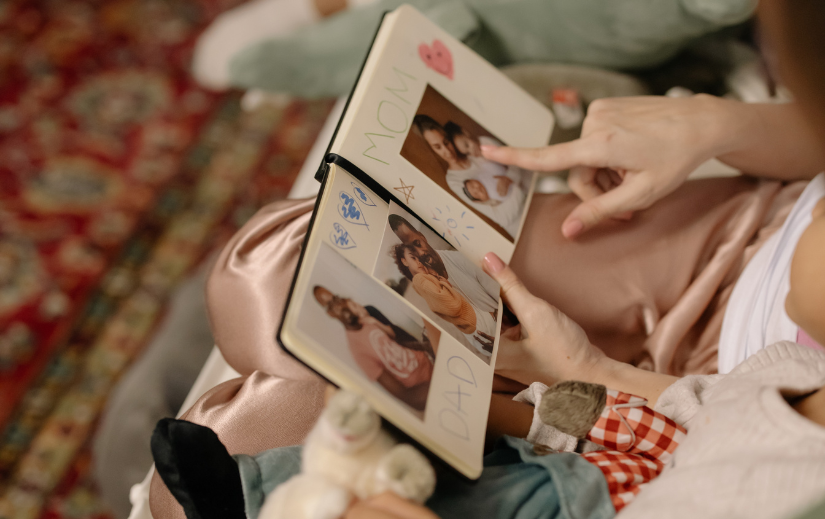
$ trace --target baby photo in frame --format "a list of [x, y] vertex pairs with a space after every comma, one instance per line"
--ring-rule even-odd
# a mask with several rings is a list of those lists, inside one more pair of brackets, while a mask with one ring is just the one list
[[505, 166], [485, 159], [481, 154], [480, 145], [503, 145], [499, 140], [430, 85], [427, 86], [401, 150], [401, 156], [451, 194], [465, 206], [475, 213], [511, 242], [515, 241], [526, 207], [533, 174], [515, 166]]

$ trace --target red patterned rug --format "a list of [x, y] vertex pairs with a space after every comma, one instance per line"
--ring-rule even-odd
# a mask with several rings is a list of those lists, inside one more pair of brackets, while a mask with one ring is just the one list
[[250, 112], [240, 111], [237, 93], [218, 95], [198, 88], [186, 72], [195, 37], [218, 13], [240, 2], [197, 0], [0, 0], [0, 432], [0, 518], [16, 519], [109, 517], [90, 482], [87, 444], [109, 390], [145, 344], [162, 313], [170, 291], [199, 260], [264, 203], [285, 197], [332, 104], [328, 101], [295, 101]]

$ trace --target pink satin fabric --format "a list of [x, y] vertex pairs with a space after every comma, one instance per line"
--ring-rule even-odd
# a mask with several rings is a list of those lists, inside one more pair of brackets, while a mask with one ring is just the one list
[[273, 203], [263, 208], [235, 234], [219, 255], [207, 283], [207, 305], [214, 337], [227, 363], [244, 376], [259, 371], [278, 377], [301, 380], [319, 380], [317, 375], [276, 345], [275, 336], [284, 309], [285, 301], [294, 273], [315, 202], [315, 198], [304, 200], [289, 200]]
[[[244, 376], [224, 383], [207, 392], [181, 418], [213, 428], [231, 454], [254, 454], [273, 447], [300, 444], [315, 422], [323, 404], [323, 395], [326, 384], [318, 375], [277, 346], [275, 336], [315, 200], [281, 201], [264, 207], [234, 235], [218, 257], [207, 284], [207, 303], [213, 335], [227, 363]], [[155, 519], [173, 518], [186, 519], [183, 510], [155, 472], [150, 488], [150, 509]]]
[[580, 201], [573, 196], [537, 197], [534, 201], [511, 265], [535, 294], [555, 305], [583, 327], [592, 342], [612, 357], [657, 371], [677, 375], [715, 372], [718, 340], [725, 306], [731, 290], [743, 267], [758, 248], [782, 223], [806, 184], [802, 182], [784, 186], [776, 182], [737, 177], [691, 181], [647, 210], [636, 214], [631, 222], [611, 221], [571, 243], [560, 234], [560, 223]]
[[[717, 344], [725, 306], [738, 274], [760, 245], [781, 225], [805, 183], [782, 186], [778, 183], [739, 178], [694, 180], [628, 222], [608, 222], [575, 242], [564, 239], [560, 233], [561, 222], [579, 201], [572, 195], [536, 195], [511, 265], [535, 294], [555, 305], [584, 327], [591, 341], [612, 357], [656, 370], [680, 375], [715, 372]], [[238, 232], [219, 257], [207, 286], [207, 302], [216, 342], [228, 363], [246, 377], [230, 381], [206, 393], [184, 417], [214, 429], [231, 453], [253, 454], [271, 448], [301, 443], [321, 409], [324, 383], [318, 376], [278, 348], [274, 339], [314, 200], [277, 202], [263, 209]], [[156, 475], [152, 484], [150, 504], [155, 519], [184, 518], [182, 510]]]

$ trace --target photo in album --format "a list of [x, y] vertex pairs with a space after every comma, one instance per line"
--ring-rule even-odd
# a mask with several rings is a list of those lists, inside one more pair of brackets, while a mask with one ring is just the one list
[[497, 282], [414, 216], [396, 204], [391, 202], [380, 249], [373, 273], [375, 277], [393, 289], [437, 324], [460, 343], [489, 365], [493, 351], [498, 316], [500, 287]]
[[505, 166], [485, 159], [480, 152], [480, 145], [503, 145], [500, 141], [431, 86], [427, 86], [400, 153], [403, 158], [446, 190], [510, 241], [514, 241], [520, 226], [532, 180], [534, 174], [514, 166]]
[[420, 316], [396, 297], [387, 288], [353, 265], [327, 244], [322, 244], [310, 277], [308, 291], [298, 317], [298, 327], [334, 356], [337, 361], [350, 368], [359, 376], [381, 388], [406, 406], [417, 416], [423, 419], [441, 332], [437, 327]]

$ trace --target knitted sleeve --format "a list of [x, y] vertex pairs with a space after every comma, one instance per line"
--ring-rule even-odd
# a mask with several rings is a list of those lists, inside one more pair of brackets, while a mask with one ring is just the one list
[[681, 378], [665, 390], [657, 400], [654, 410], [672, 419], [689, 431], [691, 422], [694, 417], [706, 400], [709, 390], [725, 375], [692, 375]]

